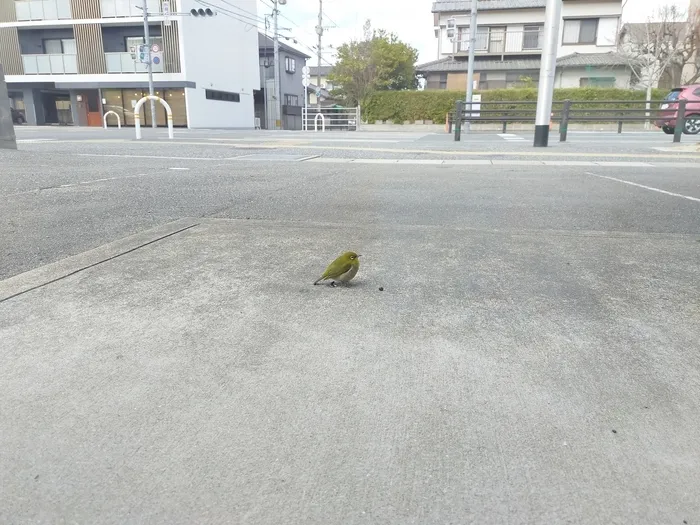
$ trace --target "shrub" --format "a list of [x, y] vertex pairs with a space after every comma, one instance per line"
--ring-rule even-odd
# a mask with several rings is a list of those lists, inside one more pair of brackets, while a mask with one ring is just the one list
[[[446, 114], [453, 112], [457, 101], [465, 99], [465, 92], [459, 91], [434, 90], [436, 91], [382, 91], [373, 93], [362, 104], [363, 119], [371, 123], [379, 120], [399, 123], [418, 120], [431, 120], [437, 123], [444, 123]], [[502, 110], [506, 112], [534, 112], [535, 104], [537, 100], [537, 89], [529, 87], [499, 89], [475, 92], [482, 95], [482, 102], [505, 102], [504, 104], [489, 106], [488, 110]], [[643, 101], [646, 95], [645, 91], [608, 88], [565, 88], [554, 90], [554, 100], [595, 101], [615, 100], [620, 101]], [[661, 100], [667, 95], [667, 90], [654, 90], [653, 100]], [[640, 103], [621, 104], [615, 104], [615, 108], [642, 108]], [[592, 109], [610, 107], [603, 104], [587, 104], [584, 109]], [[512, 105], [506, 102], [531, 101], [533, 106]]]

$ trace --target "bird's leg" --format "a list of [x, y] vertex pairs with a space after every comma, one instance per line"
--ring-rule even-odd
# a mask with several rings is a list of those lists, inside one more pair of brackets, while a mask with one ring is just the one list
[[332, 281], [330, 285], [332, 287], [336, 287], [337, 285], [335, 281]]

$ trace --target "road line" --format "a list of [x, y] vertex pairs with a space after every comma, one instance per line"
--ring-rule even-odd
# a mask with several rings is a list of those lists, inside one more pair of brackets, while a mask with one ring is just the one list
[[681, 198], [696, 202], [700, 202], [700, 198], [693, 197], [664, 190], [640, 184], [625, 180], [607, 176], [595, 174], [596, 173], [586, 172], [588, 175], [621, 183], [637, 187], [656, 192], [667, 195]]
[[99, 157], [135, 158], [163, 159], [170, 160], [221, 160], [223, 159], [208, 157], [181, 157], [165, 156], [143, 155], [114, 154], [91, 154], [76, 154], [80, 156]]
[[[374, 152], [398, 154], [418, 154], [466, 156], [491, 156], [495, 157], [504, 156], [532, 157], [605, 158], [627, 158], [640, 159], [644, 158], [673, 159], [683, 158], [700, 160], [700, 153], [691, 155], [672, 155], [633, 153], [581, 153], [566, 151], [553, 151], [549, 152], [533, 151], [480, 151], [446, 150], [409, 149], [397, 148], [364, 148], [348, 146], [327, 146], [283, 144], [272, 145], [258, 144], [238, 144], [210, 142], [206, 145], [243, 149], [278, 149], [282, 147], [289, 149], [310, 149], [321, 150]], [[129, 140], [124, 142], [143, 145], [174, 146], [188, 145], [203, 146], [203, 142], [142, 141], [135, 143]]]

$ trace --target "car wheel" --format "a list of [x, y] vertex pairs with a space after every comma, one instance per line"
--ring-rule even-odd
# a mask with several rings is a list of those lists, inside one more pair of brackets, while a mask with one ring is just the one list
[[692, 115], [694, 116], [687, 117], [685, 121], [683, 133], [690, 135], [695, 135], [700, 133], [700, 116], [696, 115]]
[[675, 132], [675, 128], [673, 127], [667, 126], [663, 126], [662, 129], [665, 134], [674, 134]]

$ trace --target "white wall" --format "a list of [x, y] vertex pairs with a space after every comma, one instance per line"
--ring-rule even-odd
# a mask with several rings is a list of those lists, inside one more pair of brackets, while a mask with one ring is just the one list
[[630, 87], [630, 71], [625, 68], [607, 68], [601, 67], [590, 70], [583, 68], [572, 68], [558, 69], [555, 81], [555, 88], [576, 88], [580, 87], [580, 78], [603, 77], [615, 77], [615, 88], [626, 89]]
[[[619, 29], [619, 21], [622, 13], [621, 0], [611, 0], [604, 2], [564, 2], [562, 9], [562, 21], [560, 25], [558, 57], [569, 55], [573, 53], [604, 53], [614, 50]], [[595, 45], [563, 45], [564, 20], [574, 18], [592, 18], [599, 17], [597, 41]]]
[[[199, 17], [183, 16], [181, 24], [181, 55], [183, 71], [187, 80], [195, 82], [197, 87], [185, 89], [189, 128], [213, 127], [224, 128], [254, 128], [254, 108], [253, 91], [260, 87], [258, 36], [256, 27], [220, 13], [213, 17]], [[240, 103], [206, 100], [205, 89], [240, 93]], [[235, 0], [238, 8], [256, 14], [256, 0]], [[184, 12], [202, 6], [193, 0], [180, 0], [181, 8]]]
[[[523, 31], [523, 26], [531, 24], [543, 24], [545, 20], [545, 14], [544, 9], [522, 9], [520, 10], [486, 11], [478, 12], [478, 26], [507, 26], [507, 31]], [[454, 54], [456, 45], [452, 43], [448, 37], [446, 28], [447, 20], [454, 15], [442, 14], [440, 16], [439, 53], [439, 58]], [[469, 26], [470, 22], [470, 14], [454, 16], [457, 27]], [[514, 44], [510, 37], [508, 43], [509, 47]]]
[[[565, 2], [562, 9], [562, 18], [593, 17], [600, 17], [597, 41], [595, 45], [562, 45], [563, 30], [564, 24], [562, 19], [560, 26], [558, 56], [563, 56], [575, 53], [591, 53], [608, 52], [614, 49], [619, 29], [619, 22], [621, 14], [621, 0], [607, 0], [609, 1]], [[545, 20], [545, 9], [524, 9], [522, 10], [483, 11], [478, 14], [478, 26], [485, 26], [506, 25], [509, 31], [523, 31], [523, 25], [530, 24], [543, 24]], [[439, 55], [443, 57], [454, 53], [454, 47], [447, 37], [446, 25], [449, 18], [454, 17], [457, 26], [468, 26], [470, 22], [469, 14], [456, 15], [440, 13]]]

